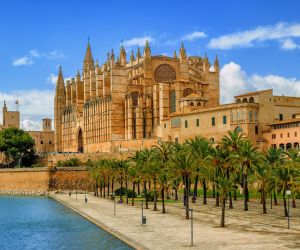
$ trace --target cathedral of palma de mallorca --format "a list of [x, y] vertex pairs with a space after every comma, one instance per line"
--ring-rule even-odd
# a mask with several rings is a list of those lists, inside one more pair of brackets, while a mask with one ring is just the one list
[[78, 71], [76, 76], [65, 82], [63, 76], [62, 68], [60, 68], [56, 86], [55, 101], [55, 152], [80, 152], [85, 153], [108, 152], [125, 152], [151, 146], [161, 140], [168, 141], [182, 142], [189, 138], [196, 136], [203, 136], [210, 139], [216, 144], [228, 131], [238, 130], [243, 132], [254, 144], [262, 149], [273, 144], [269, 140], [270, 124], [282, 119], [294, 118], [300, 111], [300, 98], [294, 97], [274, 96], [272, 90], [266, 90], [249, 93], [234, 97], [234, 103], [220, 105], [219, 63], [217, 56], [212, 66], [206, 56], [188, 56], [182, 43], [178, 56], [175, 50], [172, 57], [160, 55], [152, 55], [147, 41], [142, 52], [138, 49], [136, 53], [131, 50], [129, 62], [123, 45], [117, 57], [112, 50], [106, 61], [101, 65], [94, 61], [90, 44], [88, 43], [83, 65], [82, 74]]

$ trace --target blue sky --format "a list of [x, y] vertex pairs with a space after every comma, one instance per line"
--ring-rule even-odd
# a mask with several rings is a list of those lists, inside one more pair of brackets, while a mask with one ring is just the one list
[[31, 0], [23, 1], [1, 1], [0, 7], [1, 11], [0, 20], [1, 25], [0, 40], [0, 101], [7, 99], [11, 104], [14, 99], [20, 99], [22, 115], [22, 127], [29, 129], [37, 129], [40, 119], [44, 116], [52, 116], [54, 80], [59, 66], [62, 65], [65, 77], [73, 76], [77, 70], [81, 68], [88, 37], [90, 37], [94, 59], [99, 59], [100, 64], [105, 60], [107, 52], [114, 48], [117, 54], [122, 39], [128, 50], [136, 48], [138, 44], [143, 44], [145, 39], [149, 39], [153, 54], [171, 54], [178, 48], [183, 40], [188, 54], [203, 56], [206, 52], [211, 61], [218, 54], [222, 70], [221, 75], [223, 102], [231, 101], [226, 97], [231, 97], [239, 91], [245, 91], [273, 87], [277, 94], [300, 94], [300, 26], [300, 1], [225, 1], [137, 1], [101, 1], [91, 0], [79, 1], [55, 0], [35, 1]]

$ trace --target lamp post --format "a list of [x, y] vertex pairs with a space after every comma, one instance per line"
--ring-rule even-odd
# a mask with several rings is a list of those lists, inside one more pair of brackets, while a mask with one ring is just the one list
[[191, 213], [191, 246], [193, 246], [193, 209], [189, 209], [189, 210]]
[[142, 227], [145, 223], [146, 225], [146, 216], [144, 216], [143, 211], [144, 213], [144, 208], [143, 207], [144, 201], [142, 201]]
[[112, 196], [112, 197], [114, 201], [114, 217], [116, 214], [116, 205], [115, 194], [113, 191]]
[[286, 193], [288, 200], [288, 229], [290, 229], [290, 218], [289, 203], [290, 203], [289, 200], [291, 193], [291, 191], [289, 190], [287, 190]]

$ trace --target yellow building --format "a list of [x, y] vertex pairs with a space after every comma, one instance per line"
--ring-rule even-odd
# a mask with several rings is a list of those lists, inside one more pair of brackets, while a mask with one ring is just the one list
[[5, 101], [4, 100], [4, 104], [2, 109], [3, 123], [4, 124], [0, 125], [0, 131], [1, 131], [6, 128], [14, 127], [19, 128], [20, 126], [20, 112], [18, 111], [8, 111], [8, 109]]
[[94, 62], [89, 42], [83, 64], [82, 77], [78, 71], [77, 77], [65, 82], [60, 68], [56, 86], [55, 103], [55, 152], [82, 152], [86, 153], [103, 152], [123, 152], [151, 146], [161, 140], [175, 141], [182, 142], [187, 139], [199, 135], [211, 139], [217, 143], [228, 131], [238, 130], [243, 132], [254, 144], [262, 149], [266, 148], [270, 142], [266, 135], [271, 129], [269, 124], [279, 119], [285, 118], [292, 118], [296, 113], [300, 113], [300, 98], [296, 97], [274, 96], [272, 90], [266, 90], [242, 94], [234, 97], [234, 103], [224, 105], [220, 105], [219, 64], [217, 56], [212, 68], [207, 57], [187, 56], [185, 49], [181, 46], [178, 58], [175, 50], [173, 57], [152, 55], [147, 41], [142, 57], [139, 48], [135, 56], [132, 51], [128, 62], [123, 45], [116, 59], [113, 50], [103, 65]]

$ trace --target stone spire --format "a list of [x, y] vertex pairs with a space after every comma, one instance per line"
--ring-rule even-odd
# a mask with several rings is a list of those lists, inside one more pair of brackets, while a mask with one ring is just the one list
[[111, 67], [115, 65], [115, 57], [113, 49], [111, 51], [110, 59], [111, 63]]
[[119, 54], [120, 61], [120, 65], [122, 66], [126, 66], [126, 52], [123, 46], [123, 45], [122, 43], [120, 50], [120, 56]]
[[64, 80], [62, 71], [62, 67], [60, 65], [59, 70], [57, 81], [56, 83], [57, 87], [62, 86], [60, 85], [64, 86]]
[[219, 63], [218, 56], [216, 55], [214, 63], [214, 70], [215, 72], [219, 72]]
[[173, 57], [175, 59], [177, 59], [177, 55], [176, 50], [174, 50]]
[[210, 65], [208, 60], [207, 53], [205, 53], [205, 56], [203, 62], [203, 71], [205, 72], [209, 72]]
[[94, 60], [92, 54], [90, 45], [90, 41], [88, 39], [88, 43], [85, 56], [84, 61], [84, 69], [86, 70], [90, 70], [94, 69]]
[[139, 46], [137, 49], [137, 56], [136, 54], [138, 60], [139, 59], [141, 58], [141, 54]]
[[184, 47], [183, 42], [181, 44], [180, 53], [179, 57], [181, 62], [183, 62], [187, 60], [186, 51]]
[[151, 51], [148, 40], [146, 40], [146, 42], [144, 50], [144, 57], [146, 58], [150, 58], [151, 56]]
[[131, 64], [134, 60], [135, 59], [134, 56], [133, 50], [131, 50], [130, 60]]
[[80, 72], [79, 69], [78, 69], [76, 77], [76, 82], [78, 82], [78, 84], [81, 80]]

